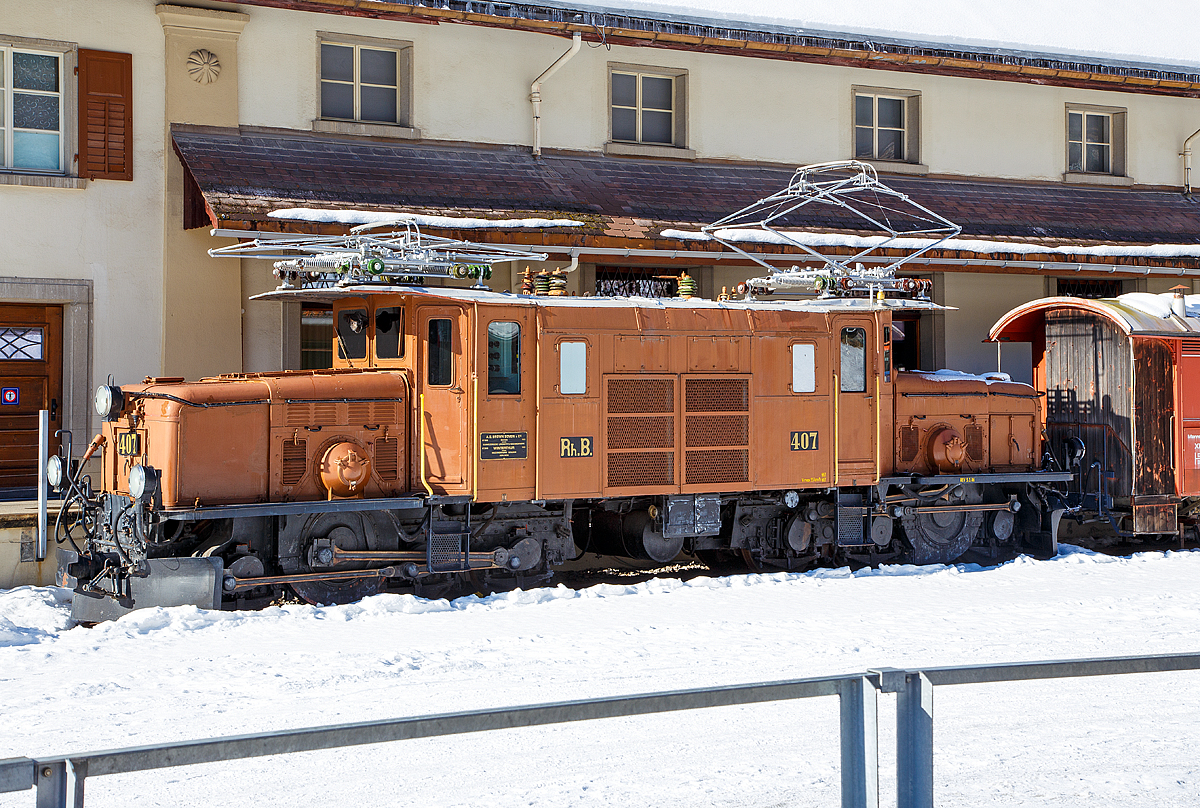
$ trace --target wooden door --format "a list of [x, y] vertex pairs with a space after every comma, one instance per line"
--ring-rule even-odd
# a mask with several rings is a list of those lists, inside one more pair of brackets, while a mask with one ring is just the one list
[[417, 333], [420, 346], [417, 371], [418, 406], [422, 412], [418, 430], [423, 426], [424, 480], [438, 493], [460, 493], [469, 487], [471, 452], [469, 421], [469, 381], [471, 377], [465, 341], [468, 333], [466, 312], [455, 306], [422, 306], [417, 309]]
[[875, 479], [876, 448], [878, 439], [876, 416], [877, 399], [875, 323], [871, 317], [834, 317], [834, 348], [838, 379], [835, 388], [835, 429], [837, 433], [837, 480], [840, 485], [863, 485]]
[[62, 425], [62, 311], [60, 306], [0, 304], [0, 490], [33, 488], [37, 485], [38, 449], [38, 410], [50, 409], [50, 453], [59, 449], [54, 434]]

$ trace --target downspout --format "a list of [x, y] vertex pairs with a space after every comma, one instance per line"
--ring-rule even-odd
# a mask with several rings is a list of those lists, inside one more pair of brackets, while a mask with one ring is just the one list
[[531, 86], [530, 100], [533, 106], [533, 156], [540, 156], [541, 150], [540, 119], [540, 109], [541, 101], [540, 88], [542, 83], [550, 78], [557, 70], [577, 53], [581, 46], [581, 32], [575, 32], [572, 36], [572, 43], [570, 49], [561, 56], [534, 81]]
[[1185, 140], [1181, 156], [1184, 158], [1184, 194], [1190, 196], [1192, 187], [1190, 182], [1191, 164], [1191, 144], [1193, 140], [1200, 136], [1200, 131], [1199, 129]]

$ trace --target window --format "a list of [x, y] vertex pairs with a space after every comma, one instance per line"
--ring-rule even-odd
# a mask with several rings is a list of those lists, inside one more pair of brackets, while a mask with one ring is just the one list
[[427, 381], [430, 386], [449, 386], [453, 381], [452, 321], [448, 319], [430, 319], [429, 323], [427, 369]]
[[876, 160], [917, 163], [918, 159], [917, 123], [918, 119], [919, 94], [911, 91], [877, 90], [870, 88], [856, 88], [854, 92], [854, 155], [856, 159]]
[[338, 355], [340, 359], [365, 359], [367, 348], [367, 314], [365, 308], [343, 310], [338, 313], [337, 326]]
[[493, 322], [488, 325], [487, 351], [488, 363], [488, 394], [520, 394], [520, 331], [519, 324], [514, 322]]
[[1067, 107], [1067, 173], [1105, 174], [1123, 176], [1125, 172], [1125, 111], [1117, 108], [1081, 106], [1083, 107]]
[[610, 140], [619, 143], [681, 148], [685, 146], [685, 120], [684, 109], [686, 73], [682, 71], [619, 65], [610, 67]]
[[7, 361], [43, 361], [43, 354], [44, 332], [42, 328], [12, 327], [0, 327], [0, 360]]
[[403, 324], [403, 309], [399, 307], [378, 308], [375, 313], [375, 356], [380, 359], [395, 359], [404, 357]]
[[587, 390], [587, 381], [586, 366], [587, 346], [585, 342], [564, 342], [559, 343], [560, 363], [560, 374], [559, 393], [565, 395], [585, 395]]
[[320, 118], [330, 120], [406, 126], [408, 122], [408, 93], [411, 44], [359, 37], [336, 37], [332, 35], [322, 35], [319, 48]]
[[333, 341], [333, 315], [329, 308], [307, 303], [301, 310], [300, 333], [300, 369], [322, 369], [332, 367], [333, 361], [332, 345]]
[[669, 268], [659, 269], [649, 269], [640, 267], [597, 266], [595, 273], [596, 281], [595, 290], [596, 296], [632, 296], [658, 298], [671, 298], [677, 295], [677, 281], [667, 275], [674, 270]]
[[0, 106], [0, 142], [2, 146], [4, 167], [19, 170], [62, 173], [65, 169], [64, 105], [62, 53], [6, 48], [0, 52], [0, 96], [3, 102]]
[[806, 343], [792, 344], [792, 381], [791, 388], [793, 393], [813, 393], [816, 389], [815, 356], [815, 345]]
[[866, 331], [862, 328], [856, 328], [849, 327], [841, 329], [841, 363], [840, 392], [866, 392]]

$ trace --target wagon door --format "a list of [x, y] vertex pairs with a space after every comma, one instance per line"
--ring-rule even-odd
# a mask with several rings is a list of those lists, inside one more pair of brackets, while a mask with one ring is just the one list
[[834, 385], [837, 458], [837, 482], [841, 485], [861, 485], [873, 481], [876, 476], [877, 418], [878, 388], [875, 371], [875, 323], [870, 317], [835, 317], [834, 321], [835, 355], [837, 359], [837, 380]]
[[420, 345], [417, 373], [417, 382], [419, 421], [418, 447], [423, 449], [424, 461], [423, 475], [426, 482], [438, 493], [449, 493], [450, 489], [461, 489], [467, 486], [469, 475], [468, 382], [470, 370], [467, 366], [466, 336], [468, 332], [466, 311], [455, 306], [422, 306], [417, 309], [417, 333]]

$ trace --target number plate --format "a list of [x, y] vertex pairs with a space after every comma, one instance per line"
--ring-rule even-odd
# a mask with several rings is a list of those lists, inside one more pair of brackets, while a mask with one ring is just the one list
[[116, 439], [118, 455], [125, 456], [132, 456], [140, 454], [140, 434], [134, 431], [122, 432], [117, 434]]
[[790, 449], [793, 451], [814, 451], [818, 449], [818, 431], [793, 431], [790, 436]]

